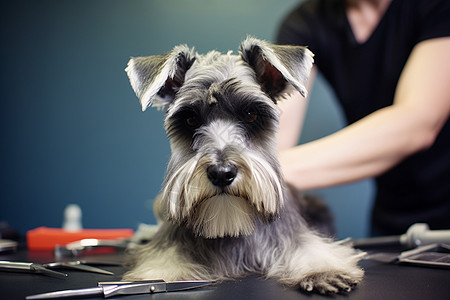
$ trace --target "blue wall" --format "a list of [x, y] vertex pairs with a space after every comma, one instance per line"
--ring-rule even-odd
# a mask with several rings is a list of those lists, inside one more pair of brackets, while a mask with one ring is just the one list
[[[0, 221], [5, 221], [21, 232], [40, 226], [58, 227], [62, 224], [64, 206], [71, 203], [78, 203], [83, 211], [83, 223], [86, 228], [136, 228], [140, 222], [155, 223], [151, 208], [152, 199], [159, 191], [169, 153], [169, 146], [162, 128], [163, 114], [154, 109], [143, 113], [123, 71], [130, 56], [152, 55], [169, 51], [174, 45], [186, 43], [200, 52], [216, 49], [221, 51], [236, 50], [239, 43], [248, 34], [273, 41], [279, 21], [298, 0], [226, 0], [135, 0], [14, 1], [3, 3], [0, 15], [1, 29], [0, 151]], [[367, 228], [367, 216], [372, 190], [371, 181], [316, 192], [325, 196], [335, 212], [340, 236], [365, 236]], [[342, 126], [342, 119], [324, 82], [319, 80], [314, 89], [303, 140], [310, 140], [327, 134]]]

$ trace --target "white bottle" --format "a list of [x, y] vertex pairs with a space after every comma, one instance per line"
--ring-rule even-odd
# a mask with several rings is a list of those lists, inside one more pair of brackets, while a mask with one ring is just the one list
[[64, 213], [64, 219], [63, 224], [62, 226], [64, 230], [74, 232], [74, 231], [78, 231], [82, 229], [82, 212], [80, 207], [76, 204], [70, 204], [65, 208]]

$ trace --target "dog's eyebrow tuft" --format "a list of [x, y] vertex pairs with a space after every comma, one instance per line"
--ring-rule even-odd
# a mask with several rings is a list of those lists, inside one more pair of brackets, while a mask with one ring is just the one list
[[209, 88], [209, 93], [207, 101], [209, 102], [207, 103], [211, 105], [213, 104], [217, 104], [218, 100], [219, 97], [220, 99], [220, 87], [218, 83], [212, 83]]

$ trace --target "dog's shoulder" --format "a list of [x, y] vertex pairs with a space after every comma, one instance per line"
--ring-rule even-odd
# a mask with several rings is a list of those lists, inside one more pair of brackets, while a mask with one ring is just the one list
[[287, 183], [287, 191], [290, 195], [286, 198], [292, 203], [292, 207], [304, 218], [310, 228], [313, 229], [326, 236], [335, 236], [336, 233], [334, 225], [334, 218], [331, 210], [325, 200], [316, 194], [310, 193], [305, 193], [295, 188], [295, 187]]

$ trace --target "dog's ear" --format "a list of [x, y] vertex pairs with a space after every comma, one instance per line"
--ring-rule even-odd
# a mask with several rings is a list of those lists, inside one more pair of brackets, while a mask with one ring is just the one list
[[250, 65], [255, 71], [257, 78], [263, 89], [274, 101], [279, 97], [291, 92], [292, 87], [299, 91], [305, 98], [307, 94], [306, 84], [313, 64], [313, 53], [305, 47], [299, 46], [275, 45], [252, 37], [248, 37], [241, 44], [239, 49], [242, 59]]
[[164, 108], [171, 103], [177, 92], [184, 82], [186, 72], [192, 65], [195, 60], [195, 54], [194, 50], [189, 48], [185, 45], [181, 45], [176, 47], [171, 51], [165, 54], [145, 57], [132, 57], [130, 60], [126, 69], [132, 87], [140, 101], [143, 112], [147, 108], [152, 105], [157, 107]]

